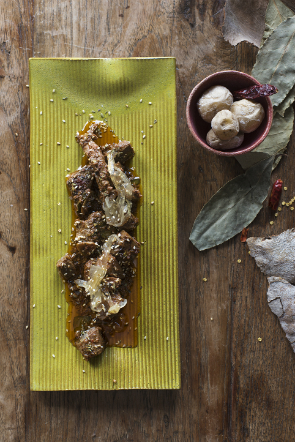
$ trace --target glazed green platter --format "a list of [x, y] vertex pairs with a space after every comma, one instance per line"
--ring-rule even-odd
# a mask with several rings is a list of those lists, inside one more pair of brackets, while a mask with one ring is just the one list
[[[31, 191], [30, 218], [31, 222], [30, 241], [30, 387], [34, 391], [69, 390], [160, 389], [180, 389], [180, 365], [178, 287], [176, 129], [175, 58], [81, 59], [35, 59], [30, 60], [30, 175]], [[130, 141], [136, 153], [133, 163], [141, 179], [143, 202], [140, 211], [140, 224], [137, 229], [137, 240], [144, 243], [140, 253], [140, 315], [138, 319], [138, 344], [136, 348], [124, 348], [110, 347], [93, 361], [87, 363], [66, 337], [67, 304], [64, 294], [64, 286], [56, 270], [56, 261], [67, 252], [71, 231], [71, 205], [65, 185], [65, 176], [80, 167], [83, 152], [75, 141], [75, 133], [83, 128], [90, 115], [99, 120], [104, 119], [119, 137]]]

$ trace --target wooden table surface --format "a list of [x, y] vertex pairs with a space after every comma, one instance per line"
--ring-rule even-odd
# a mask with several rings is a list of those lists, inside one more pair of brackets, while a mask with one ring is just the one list
[[[193, 221], [204, 204], [225, 182], [243, 172], [236, 160], [208, 153], [196, 144], [186, 125], [185, 112], [187, 98], [193, 86], [210, 73], [227, 69], [235, 69], [250, 73], [257, 53], [257, 47], [245, 42], [233, 46], [224, 40], [222, 33], [224, 0], [145, 0], [100, 0], [24, 0], [0, 1], [0, 116], [1, 128], [0, 191], [1, 208], [0, 241], [1, 302], [0, 401], [0, 441], [59, 442], [196, 441], [244, 441], [287, 442], [295, 440], [295, 356], [266, 300], [267, 282], [237, 237], [212, 250], [199, 253], [188, 240]], [[29, 83], [28, 57], [127, 57], [131, 56], [175, 56], [177, 61], [179, 252], [180, 325], [182, 376], [182, 388], [176, 391], [132, 391], [30, 392], [29, 385], [29, 309], [29, 215], [29, 146]], [[271, 227], [267, 204], [250, 227], [250, 236], [260, 236], [280, 232], [294, 226], [294, 212], [286, 211]], [[271, 179], [283, 178], [289, 198], [295, 193], [294, 172], [294, 134], [286, 154]]]

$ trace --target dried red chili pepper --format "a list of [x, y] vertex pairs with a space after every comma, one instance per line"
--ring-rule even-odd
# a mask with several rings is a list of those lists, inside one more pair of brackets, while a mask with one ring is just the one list
[[255, 85], [248, 88], [237, 91], [234, 91], [233, 94], [234, 98], [239, 99], [255, 99], [261, 97], [270, 96], [277, 93], [278, 89], [274, 86], [269, 84], [264, 84], [262, 85]]
[[269, 201], [269, 207], [274, 211], [276, 211], [278, 207], [282, 191], [282, 186], [283, 182], [281, 179], [277, 179], [273, 185]]
[[250, 229], [247, 228], [243, 228], [240, 239], [241, 242], [244, 243], [246, 242], [248, 234], [248, 230]]

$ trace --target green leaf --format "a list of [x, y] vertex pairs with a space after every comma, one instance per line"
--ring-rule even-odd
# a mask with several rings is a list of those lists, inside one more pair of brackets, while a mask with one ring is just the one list
[[294, 14], [284, 3], [279, 0], [270, 0], [268, 6], [266, 13], [265, 20], [265, 28], [264, 33], [262, 38], [261, 47], [265, 42], [266, 40], [279, 25], [288, 18], [293, 16]]
[[292, 89], [289, 92], [286, 97], [279, 105], [274, 107], [274, 111], [276, 114], [276, 112], [280, 114], [283, 118], [285, 114], [285, 112], [288, 108], [288, 107], [292, 105], [295, 99], [295, 84]]
[[263, 202], [267, 196], [269, 187], [273, 161], [274, 157], [268, 157], [247, 170], [244, 174], [237, 177], [230, 181], [215, 194], [203, 208], [194, 223], [190, 236], [190, 240], [198, 250], [202, 251], [220, 244], [226, 241], [239, 233], [242, 229], [250, 224], [261, 210]]
[[270, 97], [273, 105], [277, 106], [282, 102], [294, 85], [295, 81], [294, 68], [295, 38], [295, 15], [280, 24], [272, 33], [261, 48], [258, 53], [254, 67], [251, 74], [261, 83], [268, 83], [272, 84], [278, 88], [278, 93]]
[[275, 114], [271, 128], [268, 135], [265, 139], [257, 148], [250, 152], [245, 154], [236, 156], [236, 159], [245, 170], [252, 166], [263, 159], [266, 154], [270, 156], [279, 154], [283, 154], [286, 148], [293, 130], [294, 115], [294, 111], [292, 107], [289, 107], [285, 113], [285, 117], [283, 117], [278, 113]]

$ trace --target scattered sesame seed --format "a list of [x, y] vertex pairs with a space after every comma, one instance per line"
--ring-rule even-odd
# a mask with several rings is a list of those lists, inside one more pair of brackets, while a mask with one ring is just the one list
[[26, 329], [30, 328], [28, 327], [30, 326], [26, 325]]
[[53, 89], [52, 92], [55, 93], [55, 89]]
[[149, 125], [150, 128], [153, 128], [153, 125]]
[[58, 233], [61, 233], [61, 229], [58, 229]]
[[274, 223], [274, 221], [270, 221], [270, 225], [273, 225]]
[[280, 207], [279, 206], [278, 211], [281, 211], [283, 209]]
[[70, 172], [70, 168], [66, 168], [68, 169], [66, 170]]
[[207, 282], [207, 278], [204, 277], [203, 280], [205, 282]]
[[152, 105], [152, 102], [149, 102], [149, 105]]
[[250, 250], [249, 252], [248, 250], [248, 254], [251, 254]]
[[85, 113], [85, 110], [83, 108], [82, 113]]
[[117, 380], [113, 379], [113, 383], [117, 383]]
[[29, 84], [26, 84], [26, 87], [29, 88]]
[[284, 200], [282, 203], [283, 206], [286, 204]]
[[64, 123], [66, 123], [66, 121], [64, 120], [61, 121]]
[[57, 340], [58, 340], [58, 337], [54, 338]]
[[50, 98], [50, 102], [53, 102], [55, 100], [51, 99]]
[[140, 103], [142, 103], [142, 101], [144, 100], [140, 99]]
[[40, 113], [41, 116], [43, 114], [41, 110]]
[[275, 213], [275, 217], [279, 216], [278, 215], [278, 213]]
[[146, 137], [146, 135], [143, 135], [143, 139], [147, 138]]
[[33, 304], [33, 308], [35, 308], [35, 306], [37, 305]]
[[28, 209], [26, 208], [24, 208], [24, 211], [28, 211]]
[[58, 309], [61, 309], [61, 306], [59, 305], [57, 305]]
[[285, 192], [287, 189], [287, 187], [284, 187]]
[[64, 100], [65, 100], [68, 98], [66, 97], [61, 98]]
[[18, 137], [18, 133], [15, 133], [15, 136]]
[[142, 240], [141, 245], [144, 245], [144, 242]]
[[129, 108], [129, 106], [130, 105], [126, 104], [126, 108]]
[[258, 341], [261, 342], [262, 340], [261, 336], [260, 338], [259, 336]]
[[154, 121], [154, 124], [158, 123], [157, 122], [156, 118]]
[[286, 203], [286, 205], [288, 208], [290, 204], [288, 203]]
[[241, 263], [241, 259], [239, 259], [238, 258], [237, 263]]
[[293, 211], [294, 209], [294, 207], [290, 207], [290, 210]]
[[58, 201], [57, 205], [61, 205], [60, 201], [59, 203]]
[[38, 166], [39, 165], [42, 163], [38, 162]]
[[65, 241], [64, 244], [67, 245], [67, 241]]
[[144, 340], [146, 340], [146, 336], [144, 336]]
[[213, 317], [211, 317], [210, 320], [213, 321]]
[[13, 204], [11, 204], [10, 207], [13, 207]]
[[111, 113], [112, 112], [108, 111], [108, 115], [111, 115]]
[[58, 142], [57, 141], [57, 145], [60, 145], [62, 143]]
[[167, 337], [166, 339], [168, 342], [169, 338], [169, 337]]
[[55, 356], [56, 355], [52, 354], [52, 357], [55, 358]]
[[40, 146], [44, 145], [42, 144], [44, 143], [40, 143]]
[[82, 370], [83, 373], [85, 373], [85, 370]]

